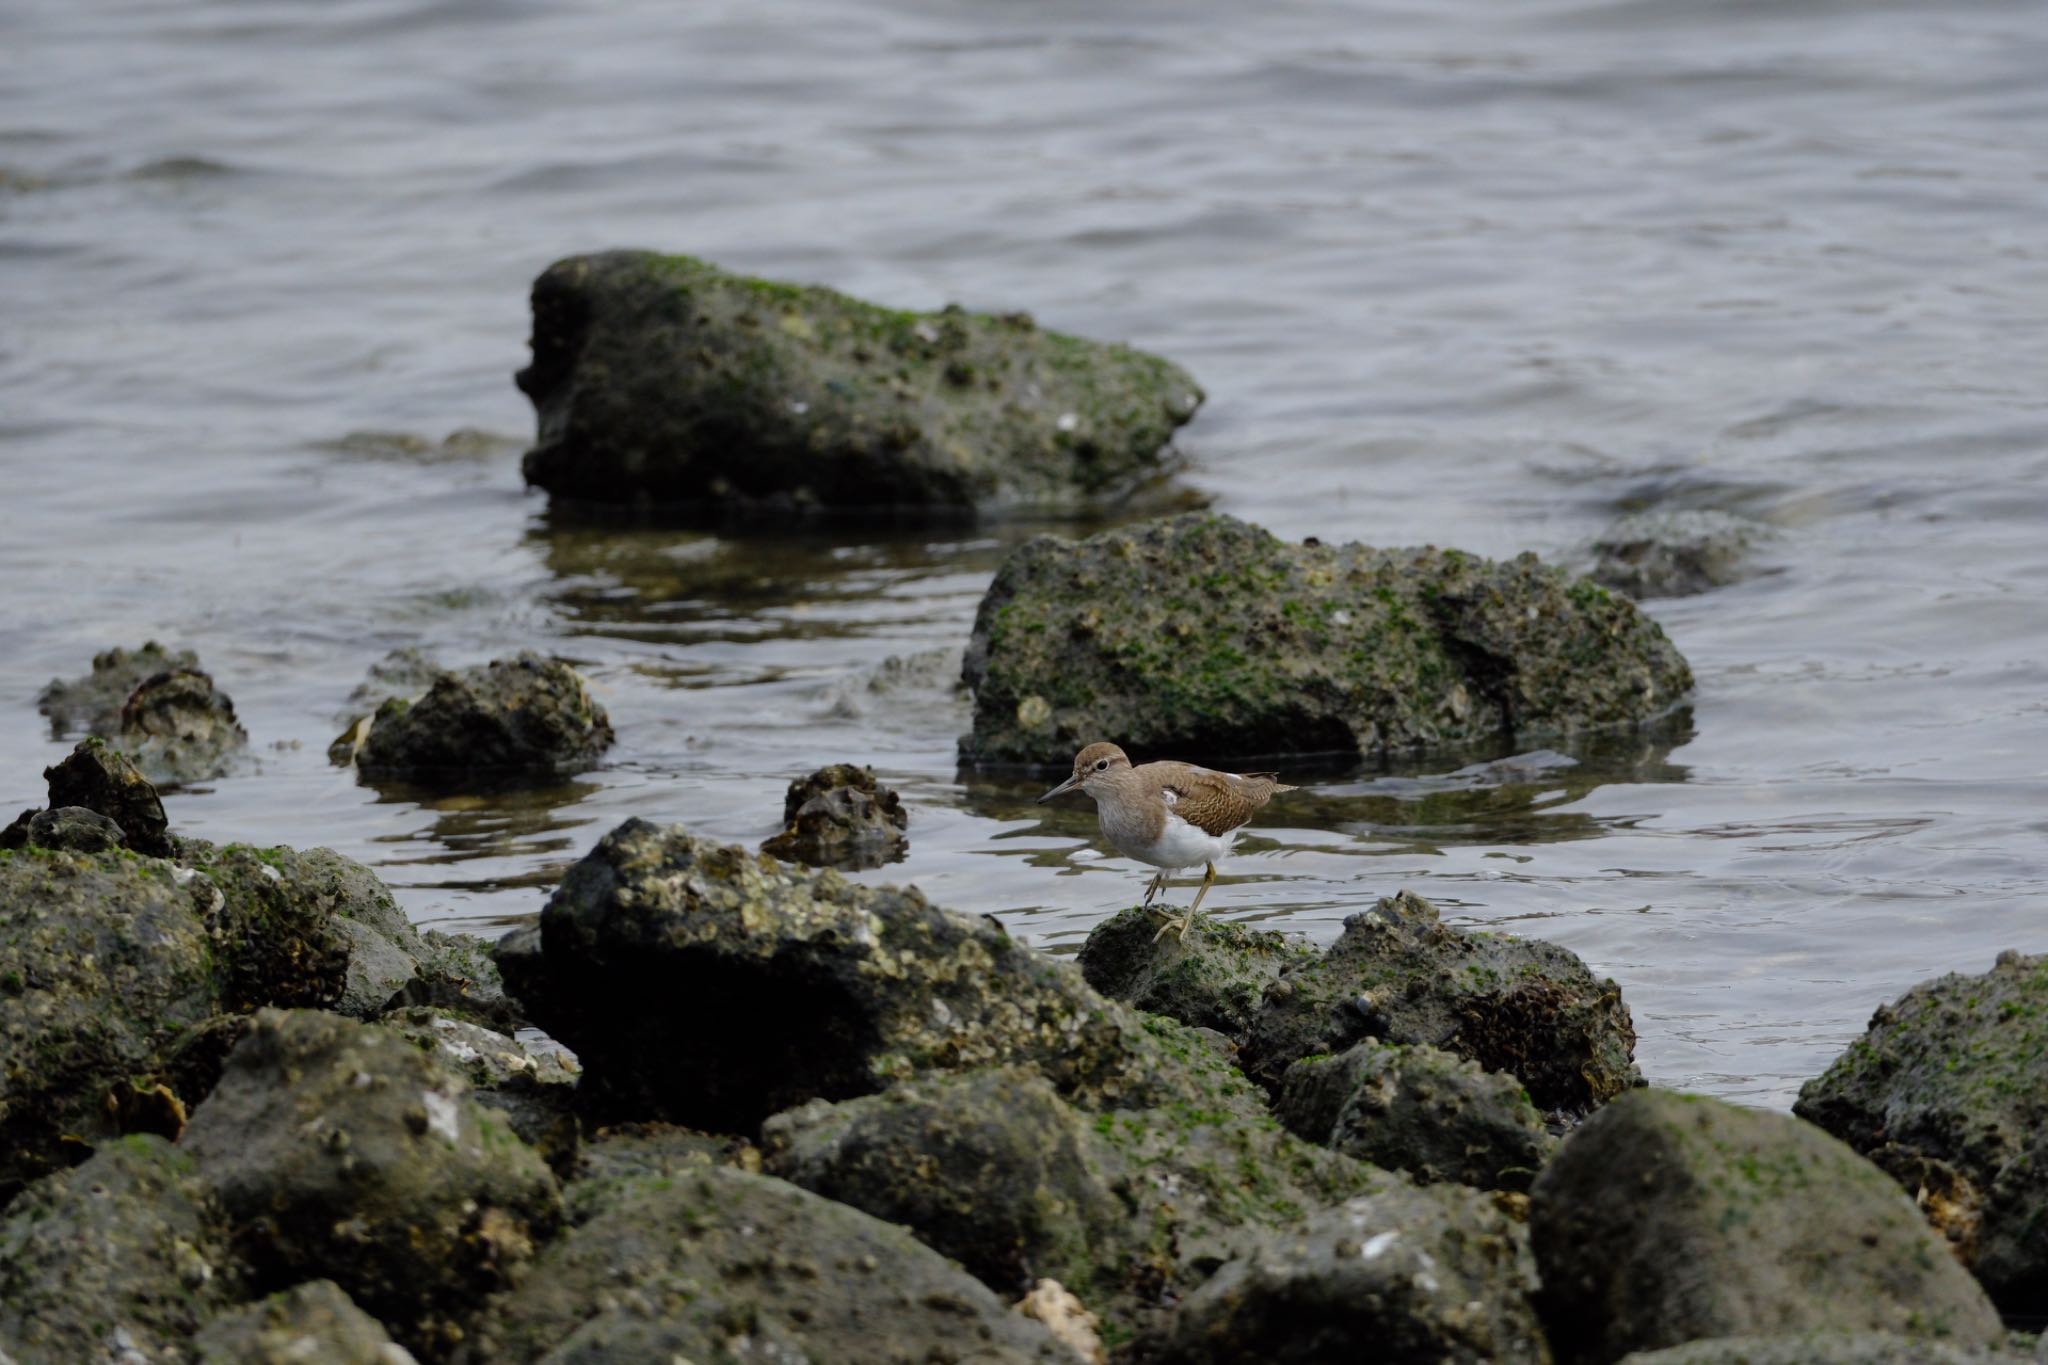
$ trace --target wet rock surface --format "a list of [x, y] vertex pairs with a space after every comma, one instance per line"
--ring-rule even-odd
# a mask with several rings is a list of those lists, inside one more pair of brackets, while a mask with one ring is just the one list
[[126, 846], [126, 836], [114, 819], [78, 805], [37, 812], [27, 823], [23, 845], [55, 850], [89, 854], [120, 848]]
[[578, 1128], [574, 1113], [575, 1088], [581, 1072], [574, 1059], [562, 1052], [528, 1045], [515, 1037], [417, 1005], [383, 1015], [377, 1023], [405, 1037], [466, 1080], [476, 1101], [500, 1114], [514, 1133], [541, 1155], [559, 1174], [573, 1165], [577, 1154]]
[[122, 708], [136, 688], [150, 677], [178, 670], [196, 670], [199, 666], [198, 656], [190, 650], [172, 650], [152, 640], [135, 649], [113, 648], [94, 656], [90, 673], [76, 678], [52, 680], [38, 696], [38, 707], [50, 721], [54, 735], [63, 736], [84, 732], [111, 740], [120, 732]]
[[106, 816], [122, 830], [128, 847], [138, 853], [167, 858], [172, 852], [168, 821], [156, 788], [122, 753], [96, 737], [81, 741], [67, 758], [45, 770], [51, 810], [77, 806]]
[[483, 1295], [503, 1285], [561, 1219], [559, 1188], [544, 1163], [495, 1114], [476, 1103], [463, 1078], [398, 1034], [317, 1011], [265, 1011], [258, 1013], [231, 1055], [215, 1092], [196, 1110], [180, 1144], [218, 1193], [235, 1227], [237, 1246], [263, 1286], [284, 1287], [312, 1274], [331, 1277], [408, 1346], [426, 1356], [445, 1355]]
[[153, 782], [165, 785], [191, 784], [223, 776], [248, 746], [248, 735], [236, 717], [232, 703], [206, 673], [188, 667], [155, 675], [138, 685], [122, 707], [117, 741], [143, 774]]
[[1992, 1305], [1905, 1196], [1878, 1170], [1834, 1138], [1796, 1119], [1672, 1092], [1641, 1091], [1607, 1106], [1568, 1137], [1533, 1185], [1529, 1230], [1544, 1284], [1543, 1311], [1560, 1356], [1598, 1362], [1708, 1337], [1829, 1331], [1886, 1332], [1970, 1346], [1996, 1347], [2004, 1334]]
[[537, 409], [539, 432], [523, 463], [527, 479], [558, 498], [597, 503], [690, 506], [728, 514], [892, 508], [962, 516], [1013, 509], [1074, 509], [1119, 498], [1161, 472], [1163, 448], [1201, 402], [1201, 390], [1178, 366], [1142, 352], [1039, 330], [1026, 315], [988, 316], [953, 308], [925, 315], [880, 308], [831, 291], [735, 276], [688, 257], [622, 251], [560, 260], [535, 281], [531, 363], [517, 378]]
[[364, 776], [446, 789], [474, 782], [563, 776], [593, 766], [614, 741], [606, 711], [593, 699], [586, 681], [570, 666], [529, 653], [439, 675], [417, 701], [389, 700], [377, 709], [355, 758]]
[[1210, 1028], [1241, 1042], [1246, 1037], [1265, 989], [1286, 967], [1316, 960], [1319, 951], [1301, 936], [1251, 929], [1226, 921], [1204, 921], [1199, 932], [1183, 937], [1159, 934], [1159, 918], [1145, 909], [1127, 908], [1090, 932], [1076, 959], [1088, 984], [1112, 999], [1198, 1027]]
[[188, 1157], [157, 1136], [135, 1136], [107, 1145], [80, 1167], [51, 1176], [17, 1199], [0, 1219], [0, 1355], [28, 1365], [44, 1362], [171, 1360], [205, 1318], [236, 1301], [241, 1275], [229, 1248], [226, 1220]]
[[1769, 537], [1767, 528], [1754, 521], [1716, 510], [1651, 510], [1623, 517], [1591, 543], [1584, 556], [1591, 561], [1586, 573], [1594, 582], [1638, 600], [1692, 595], [1737, 582], [1751, 571], [1750, 559], [1756, 547]]
[[901, 859], [908, 852], [907, 816], [898, 793], [877, 781], [871, 769], [836, 763], [791, 783], [785, 799], [784, 830], [764, 843], [762, 850], [775, 857], [812, 866], [863, 870]]
[[654, 1359], [724, 1360], [746, 1358], [870, 1363], [942, 1360], [1071, 1365], [1075, 1357], [1037, 1323], [1013, 1313], [987, 1288], [901, 1229], [774, 1179], [713, 1165], [674, 1178], [648, 1181], [621, 1202], [554, 1241], [517, 1291], [497, 1301], [461, 1358], [466, 1362], [641, 1362]]
[[1440, 1362], [1549, 1362], [1550, 1356], [1530, 1298], [1537, 1282], [1522, 1232], [1481, 1196], [1449, 1185], [1423, 1189], [1398, 1185], [1309, 1216], [1294, 1226], [1252, 1239], [1183, 1303], [1160, 1350], [1149, 1358], [1178, 1365], [1310, 1365], [1349, 1359], [1435, 1365]]
[[1288, 1066], [1307, 1056], [1340, 1053], [1366, 1037], [1403, 1045], [1428, 1044], [1516, 1077], [1541, 1109], [1581, 1115], [1641, 1081], [1631, 1057], [1636, 1034], [1616, 983], [1595, 977], [1574, 953], [1540, 940], [1467, 932], [1445, 926], [1430, 902], [1405, 890], [1346, 920], [1344, 930], [1319, 961], [1290, 966], [1265, 993], [1243, 1051], [1246, 1074], [1276, 1091]]
[[1987, 974], [1951, 974], [1920, 985], [1875, 1013], [1869, 1029], [1821, 1076], [1804, 1086], [1794, 1110], [1866, 1154], [1918, 1200], [2001, 1307], [2015, 1314], [2048, 1315], [2048, 1089], [2048, 956], [2006, 952]]
[[1655, 1351], [1633, 1353], [1623, 1358], [1623, 1365], [2024, 1365], [2029, 1356], [1996, 1348], [1967, 1346], [1882, 1333], [1841, 1333], [1815, 1332], [1775, 1337], [1739, 1336], [1701, 1340]]
[[1403, 1047], [1367, 1039], [1336, 1056], [1301, 1059], [1285, 1071], [1274, 1109], [1278, 1117], [1296, 1135], [1364, 1161], [1406, 1172], [1426, 1183], [1450, 1181], [1482, 1188], [1525, 1190], [1555, 1144], [1518, 1080], [1422, 1044]]
[[360, 1309], [333, 1281], [321, 1279], [300, 1284], [210, 1323], [190, 1344], [198, 1365], [413, 1365], [415, 1357], [390, 1339], [381, 1324]]
[[851, 1098], [919, 1073], [1018, 1062], [1039, 1069], [1063, 1095], [1087, 1107], [1140, 1106], [1180, 1097], [1210, 1081], [1166, 1059], [1159, 1036], [1132, 1014], [1090, 990], [1072, 967], [1044, 958], [992, 924], [931, 906], [915, 889], [856, 885], [830, 871], [804, 874], [768, 858], [633, 819], [615, 829], [567, 873], [542, 913], [539, 951], [522, 939], [498, 959], [537, 1023], [575, 1052], [585, 1067], [584, 1099], [598, 1118], [661, 1119], [722, 1131], [749, 1131], [769, 1114], [817, 1098]]
[[1079, 542], [1038, 536], [1005, 559], [979, 608], [962, 675], [974, 693], [973, 731], [960, 742], [964, 761], [1063, 765], [1085, 744], [1110, 735], [1136, 756], [1331, 753], [1372, 755], [1511, 737], [1520, 742], [1648, 721], [1673, 707], [1692, 687], [1691, 671], [1659, 627], [1629, 601], [1526, 556], [1500, 563], [1453, 551], [1285, 543], [1257, 527], [1225, 516], [1190, 514], [1107, 531]]
[[182, 1035], [216, 1012], [215, 943], [201, 906], [167, 863], [116, 851], [90, 855], [31, 850], [0, 853], [0, 1096], [0, 1204], [24, 1182], [89, 1156], [92, 1144], [122, 1132], [124, 1102], [138, 1091], [149, 1092], [166, 1053]]

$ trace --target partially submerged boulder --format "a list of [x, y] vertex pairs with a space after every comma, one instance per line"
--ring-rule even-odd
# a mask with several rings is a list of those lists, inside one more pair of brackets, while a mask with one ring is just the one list
[[1916, 986], [1898, 1000], [1877, 1010], [1868, 1029], [1822, 1076], [1804, 1085], [1794, 1111], [1843, 1139], [1916, 1194], [1924, 1210], [2003, 1309], [2012, 1314], [2048, 1315], [2048, 954], [2027, 956], [2008, 951], [1985, 974], [1951, 974]]
[[1166, 1365], [1315, 1365], [1338, 1360], [1368, 1360], [1395, 1365], [1508, 1362], [1547, 1365], [1550, 1357], [1531, 1299], [1537, 1279], [1522, 1233], [1481, 1195], [1451, 1185], [1420, 1189], [1397, 1184], [1309, 1216], [1296, 1225], [1248, 1239], [1246, 1245], [1183, 1303], [1161, 1348], [1147, 1356]]
[[361, 1310], [332, 1280], [320, 1279], [302, 1283], [240, 1310], [215, 1319], [191, 1341], [198, 1365], [413, 1365], [415, 1357], [390, 1339], [382, 1325]]
[[97, 737], [83, 739], [68, 757], [43, 772], [48, 785], [50, 808], [82, 807], [108, 817], [121, 829], [128, 848], [153, 857], [170, 857], [172, 850], [167, 819], [157, 790], [126, 756]]
[[172, 671], [199, 668], [199, 659], [191, 650], [172, 650], [153, 640], [133, 650], [115, 647], [95, 655], [90, 673], [73, 679], [53, 679], [38, 696], [38, 707], [51, 723], [53, 734], [64, 736], [83, 732], [111, 740], [119, 733], [123, 706], [138, 686], [151, 677]]
[[1106, 996], [1196, 1027], [1211, 1028], [1239, 1042], [1246, 1037], [1264, 992], [1286, 967], [1316, 960], [1319, 951], [1303, 937], [1270, 930], [1255, 930], [1229, 921], [1205, 921], [1199, 934], [1160, 936], [1158, 916], [1141, 908], [1128, 908], [1098, 925], [1089, 935], [1076, 958], [1088, 983]]
[[618, 1204], [563, 1235], [543, 1252], [520, 1287], [489, 1306], [460, 1358], [467, 1362], [635, 1365], [650, 1360], [802, 1360], [888, 1365], [901, 1361], [970, 1361], [999, 1365], [1074, 1365], [1071, 1350], [954, 1265], [897, 1227], [776, 1180], [715, 1165], [642, 1184]]
[[438, 1356], [452, 1345], [481, 1296], [504, 1285], [561, 1218], [560, 1192], [546, 1166], [497, 1115], [477, 1103], [462, 1077], [395, 1033], [319, 1011], [259, 1012], [231, 1055], [218, 1087], [196, 1111], [181, 1141], [235, 1222], [238, 1246], [263, 1285], [282, 1287], [316, 1274], [331, 1277], [410, 1346]]
[[355, 757], [359, 769], [366, 777], [440, 787], [459, 786], [470, 782], [559, 777], [591, 767], [614, 741], [605, 709], [592, 697], [586, 680], [567, 664], [528, 652], [471, 668], [439, 674], [418, 701], [392, 699], [379, 707]]
[[1175, 1066], [1152, 1028], [1087, 988], [1075, 970], [1012, 940], [998, 925], [931, 906], [916, 889], [857, 885], [830, 871], [805, 874], [769, 858], [633, 818], [606, 835], [565, 877], [541, 914], [539, 950], [500, 955], [510, 983], [541, 1027], [575, 1051], [586, 1071], [582, 1091], [599, 1118], [663, 1119], [721, 1131], [749, 1131], [769, 1114], [815, 1098], [849, 1099], [918, 1073], [1013, 1063], [1033, 1066], [1084, 1107], [1134, 1107], [1187, 1097], [1217, 1083], [1190, 1064]]
[[1006, 558], [981, 603], [962, 670], [974, 696], [973, 731], [961, 741], [962, 759], [977, 763], [1066, 764], [1081, 746], [1109, 736], [1133, 752], [1211, 756], [1328, 753], [1376, 755], [1438, 745], [1542, 739], [1647, 722], [1672, 708], [1692, 687], [1691, 670], [1655, 622], [1627, 600], [1525, 555], [1498, 563], [1447, 549], [1378, 550], [1359, 545], [1287, 544], [1255, 526], [1224, 516], [1189, 514], [1110, 530], [1078, 542], [1038, 536]]
[[248, 746], [248, 735], [236, 717], [231, 700], [217, 689], [210, 675], [188, 667], [155, 675], [138, 685], [122, 707], [117, 741], [145, 775], [160, 785], [185, 785], [223, 776]]
[[204, 1319], [236, 1301], [242, 1276], [229, 1250], [226, 1220], [188, 1157], [157, 1136], [135, 1136], [110, 1144], [78, 1168], [52, 1176], [27, 1191], [0, 1219], [0, 1358], [24, 1362], [152, 1361], [182, 1359], [177, 1353]]
[[784, 830], [764, 843], [763, 851], [782, 859], [820, 867], [829, 866], [852, 870], [871, 868], [902, 859], [908, 850], [906, 813], [898, 793], [877, 781], [871, 768], [835, 763], [791, 783], [784, 802]]
[[1286, 1069], [1275, 1107], [1276, 1116], [1297, 1136], [1380, 1166], [1403, 1170], [1426, 1183], [1451, 1181], [1483, 1188], [1526, 1190], [1555, 1143], [1518, 1079], [1423, 1044], [1400, 1046], [1367, 1039], [1336, 1056], [1304, 1058]]
[[1161, 473], [1161, 452], [1202, 401], [1202, 392], [1179, 367], [1143, 352], [1040, 330], [1027, 315], [986, 316], [951, 307], [931, 315], [880, 308], [832, 291], [731, 275], [689, 257], [617, 251], [567, 259], [552, 265], [533, 285], [533, 360], [516, 381], [538, 409], [539, 432], [523, 463], [527, 480], [559, 498], [593, 503], [690, 506], [727, 513], [903, 508], [960, 516], [1018, 508], [1072, 510], [1118, 498]]
[[1651, 510], [1624, 516], [1589, 545], [1587, 576], [1597, 583], [1638, 600], [1693, 595], [1738, 581], [1747, 573], [1752, 549], [1767, 536], [1766, 528], [1754, 521], [1717, 510]]
[[1544, 1315], [1560, 1354], [1594, 1363], [1707, 1337], [1829, 1331], [1876, 1331], [1990, 1348], [2004, 1340], [1999, 1318], [1987, 1299], [1902, 1193], [1880, 1172], [1839, 1141], [1797, 1119], [1673, 1092], [1639, 1091], [1605, 1107], [1571, 1135], [1539, 1175], [1532, 1190], [1530, 1234], [1544, 1285]]
[[1405, 891], [1345, 920], [1344, 930], [1320, 960], [1289, 967], [1267, 990], [1243, 1050], [1247, 1075], [1276, 1091], [1288, 1066], [1307, 1056], [1340, 1053], [1365, 1037], [1402, 1045], [1427, 1044], [1517, 1077], [1538, 1107], [1577, 1116], [1642, 1082], [1631, 1057], [1636, 1034], [1616, 983], [1597, 978], [1573, 952], [1543, 941], [1461, 931], [1442, 924], [1434, 905]]

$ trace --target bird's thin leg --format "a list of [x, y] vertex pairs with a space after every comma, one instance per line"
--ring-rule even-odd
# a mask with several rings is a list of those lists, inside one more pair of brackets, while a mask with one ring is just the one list
[[1166, 878], [1166, 872], [1162, 868], [1149, 882], [1140, 908], [1149, 907], [1155, 895], [1163, 889]]
[[1214, 884], [1216, 875], [1212, 861], [1206, 865], [1206, 874], [1194, 900], [1185, 917], [1178, 918], [1179, 935], [1184, 941], [1188, 928], [1192, 926], [1200, 905], [1210, 886]]
[[[1161, 916], [1162, 922], [1154, 937], [1154, 943], [1171, 931], [1177, 931], [1180, 937], [1185, 937], [1188, 920], [1186, 916], [1172, 913], [1171, 908], [1163, 902], [1155, 909], [1155, 913]], [[1168, 874], [1162, 871], [1162, 883]]]

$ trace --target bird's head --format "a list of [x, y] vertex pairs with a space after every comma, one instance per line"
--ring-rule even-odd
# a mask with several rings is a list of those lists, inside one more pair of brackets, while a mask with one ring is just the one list
[[1093, 796], [1113, 773], [1131, 768], [1130, 760], [1117, 745], [1098, 741], [1083, 748], [1075, 758], [1073, 772], [1070, 777], [1037, 799], [1042, 803], [1077, 787]]

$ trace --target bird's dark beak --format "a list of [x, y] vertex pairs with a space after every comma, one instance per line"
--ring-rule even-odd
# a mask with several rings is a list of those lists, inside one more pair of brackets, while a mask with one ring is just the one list
[[1076, 787], [1081, 780], [1080, 775], [1075, 774], [1037, 799], [1036, 804], [1042, 804]]

